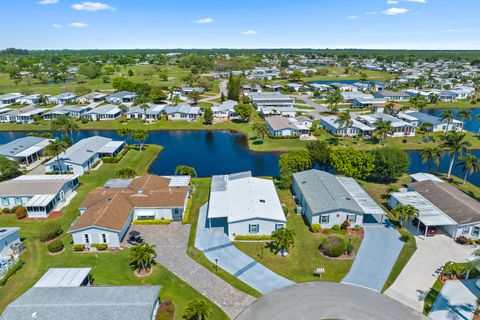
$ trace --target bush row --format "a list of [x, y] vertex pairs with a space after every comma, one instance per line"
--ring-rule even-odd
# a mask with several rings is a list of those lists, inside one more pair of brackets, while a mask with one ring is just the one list
[[73, 248], [74, 250], [75, 251], [84, 251], [85, 249], [85, 245], [81, 244], [76, 244], [76, 246], [75, 244]]
[[133, 224], [136, 225], [166, 225], [171, 223], [173, 221], [170, 219], [159, 219], [155, 220], [133, 220]]
[[10, 277], [14, 275], [17, 271], [21, 269], [25, 263], [23, 260], [19, 260], [18, 262], [9, 269], [5, 275], [0, 281], [0, 287], [5, 285]]
[[108, 244], [104, 243], [99, 244], [93, 243], [95, 244], [91, 244], [91, 247], [93, 247], [100, 251], [103, 251], [107, 249], [108, 248]]
[[102, 159], [104, 163], [116, 163], [120, 162], [120, 161], [127, 153], [129, 149], [128, 147], [125, 147], [123, 151], [118, 154], [114, 157], [108, 156], [103, 157]]
[[262, 240], [272, 240], [272, 236], [270, 235], [236, 235], [235, 238], [235, 240], [251, 240], [255, 241]]

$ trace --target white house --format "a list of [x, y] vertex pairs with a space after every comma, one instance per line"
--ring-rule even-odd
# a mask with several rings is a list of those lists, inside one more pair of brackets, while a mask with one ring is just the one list
[[331, 115], [329, 116], [324, 116], [320, 117], [320, 125], [325, 131], [329, 132], [334, 135], [339, 136], [343, 136], [354, 137], [360, 135], [369, 135], [376, 129], [373, 127], [362, 123], [355, 119], [351, 119], [351, 123], [348, 127], [344, 124], [340, 125], [338, 121], [338, 116]]
[[352, 108], [369, 108], [377, 106], [386, 104], [388, 102], [384, 99], [380, 99], [374, 98], [373, 99], [367, 98], [355, 98], [352, 104]]
[[86, 107], [73, 105], [59, 105], [59, 106], [52, 108], [48, 111], [43, 114], [43, 118], [46, 120], [51, 120], [56, 118], [60, 116], [67, 116], [75, 118], [79, 118], [86, 114], [87, 112], [91, 110], [91, 108], [90, 107]]
[[424, 123], [432, 125], [430, 131], [434, 132], [457, 131], [461, 131], [463, 128], [463, 122], [458, 120], [454, 119], [449, 123], [445, 120], [441, 120], [441, 118], [421, 112], [414, 111], [414, 112], [399, 113], [397, 116], [407, 122], [419, 127]]
[[24, 164], [28, 165], [38, 160], [43, 157], [45, 148], [47, 148], [50, 143], [50, 139], [46, 139], [38, 137], [29, 136], [20, 138], [0, 146], [0, 156], [4, 156], [8, 159], [13, 160], [20, 164]]
[[0, 122], [15, 122], [19, 123], [26, 124], [34, 123], [35, 118], [40, 116], [48, 110], [47, 108], [37, 108], [33, 106], [27, 106], [15, 109], [11, 109], [8, 111], [0, 114]]
[[92, 166], [97, 162], [100, 161], [102, 157], [107, 156], [115, 157], [117, 155], [124, 149], [124, 141], [113, 141], [112, 139], [100, 136], [94, 136], [81, 140], [70, 147], [64, 152], [57, 157], [53, 158], [46, 163], [45, 164], [45, 171], [48, 173], [53, 172], [57, 173], [64, 172], [72, 172], [77, 175], [82, 175], [86, 172], [91, 170]]
[[37, 94], [31, 94], [33, 95], [28, 95], [20, 98], [19, 101], [21, 104], [30, 105], [38, 105], [40, 102], [40, 98], [43, 96], [47, 98], [47, 99], [52, 96], [49, 95]]
[[382, 223], [385, 213], [381, 208], [353, 178], [335, 176], [327, 172], [313, 169], [293, 174], [293, 182], [292, 187], [295, 198], [298, 204], [297, 212], [305, 216], [309, 224], [320, 224], [322, 228], [331, 228], [335, 225], [340, 225], [347, 220], [352, 227], [356, 225], [361, 226], [366, 223]]
[[381, 113], [376, 113], [372, 114], [364, 115], [359, 115], [357, 118], [358, 121], [374, 128], [379, 121], [390, 122], [391, 129], [388, 135], [391, 137], [404, 137], [415, 136], [416, 128], [415, 126], [409, 123], [397, 118], [387, 114]]
[[231, 118], [236, 117], [235, 107], [238, 103], [237, 101], [229, 100], [227, 100], [220, 105], [218, 106], [212, 106], [211, 109], [214, 117], [219, 118]]
[[122, 111], [117, 105], [109, 104], [105, 104], [91, 110], [84, 114], [84, 117], [90, 120], [95, 121], [113, 120], [118, 118], [122, 115]]
[[19, 236], [19, 232], [20, 228], [16, 227], [0, 227], [0, 259], [9, 259], [13, 255], [18, 253], [16, 248], [22, 243]]
[[[166, 106], [164, 105], [159, 105], [151, 103], [146, 103], [148, 104], [137, 105], [137, 106], [130, 108], [130, 109], [127, 113], [127, 118], [130, 119], [142, 119], [150, 122], [153, 121], [160, 119], [165, 110]], [[142, 107], [143, 105], [147, 105], [147, 109], [145, 111]]]
[[84, 244], [87, 248], [94, 244], [101, 244], [106, 243], [110, 247], [115, 248], [119, 247], [127, 232], [133, 220], [166, 220], [181, 221], [187, 205], [189, 194], [189, 177], [163, 177], [151, 175], [129, 179], [115, 179], [108, 182], [104, 187], [96, 189], [90, 192], [80, 206], [80, 215], [74, 222], [69, 231], [72, 235], [74, 244]]
[[0, 105], [8, 105], [20, 102], [21, 98], [25, 96], [24, 95], [20, 93], [7, 93], [9, 94], [0, 95]]
[[173, 121], [183, 120], [184, 121], [196, 121], [199, 116], [201, 111], [199, 107], [193, 107], [187, 104], [181, 104], [183, 105], [173, 106], [167, 106], [165, 109], [166, 115], [167, 113], [168, 120]]
[[399, 102], [404, 101], [409, 101], [411, 97], [410, 95], [402, 91], [395, 91], [383, 90], [381, 91], [376, 92], [372, 95], [376, 98], [381, 99], [389, 101]]
[[77, 175], [24, 175], [7, 181], [0, 182], [0, 208], [12, 208], [16, 206], [21, 206], [25, 207], [29, 218], [46, 218], [54, 211], [59, 210], [74, 193], [79, 184]]
[[105, 97], [106, 102], [117, 104], [134, 102], [138, 96], [137, 95], [137, 94], [132, 92], [126, 91], [121, 91], [109, 95]]
[[268, 135], [276, 137], [292, 137], [299, 136], [303, 134], [310, 134], [310, 129], [306, 126], [301, 123], [294, 118], [289, 118], [281, 116], [275, 115], [277, 116], [270, 116], [265, 118], [265, 122], [268, 128]]
[[253, 105], [256, 110], [260, 111], [265, 108], [269, 107], [279, 110], [283, 108], [292, 108], [294, 104], [294, 99], [276, 92], [271, 93], [267, 93], [263, 92], [264, 93], [251, 93], [247, 96], [249, 96]]
[[47, 101], [48, 103], [55, 104], [62, 104], [71, 103], [75, 101], [77, 97], [77, 95], [73, 93], [69, 92], [68, 92], [57, 95], [49, 97]]
[[80, 103], [84, 104], [97, 103], [104, 101], [107, 96], [107, 94], [100, 93], [96, 92], [92, 92], [77, 98], [77, 102]]
[[362, 92], [358, 91], [352, 92], [346, 91], [340, 93], [343, 98], [343, 102], [348, 103], [352, 103], [356, 100], [354, 99], [374, 99], [374, 96], [371, 94], [366, 94]]
[[258, 178], [252, 177], [251, 171], [233, 174], [213, 176], [208, 207], [207, 222], [211, 226], [224, 227], [225, 232], [232, 241], [238, 235], [269, 235], [278, 229], [286, 226], [286, 218], [272, 180]]

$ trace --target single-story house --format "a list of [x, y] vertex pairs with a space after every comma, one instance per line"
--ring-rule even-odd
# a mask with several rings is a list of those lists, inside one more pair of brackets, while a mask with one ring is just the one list
[[64, 104], [73, 102], [76, 100], [77, 96], [76, 94], [70, 92], [66, 92], [58, 95], [49, 97], [47, 101], [52, 104]]
[[370, 94], [366, 94], [362, 92], [358, 91], [353, 92], [345, 91], [347, 92], [343, 92], [339, 93], [341, 94], [343, 98], [343, 102], [348, 103], [352, 103], [357, 99], [374, 99], [374, 96]]
[[299, 122], [294, 118], [289, 118], [277, 115], [265, 117], [265, 122], [268, 127], [268, 135], [276, 137], [290, 137], [299, 136], [303, 134], [310, 134], [310, 129], [306, 126]]
[[137, 94], [132, 92], [126, 91], [121, 91], [109, 95], [105, 97], [106, 102], [117, 104], [134, 102], [138, 96], [137, 95]]
[[371, 108], [376, 106], [385, 104], [387, 101], [384, 99], [379, 99], [375, 98], [371, 99], [359, 98], [355, 98], [352, 104], [352, 108]]
[[253, 92], [258, 93], [262, 92], [262, 89], [260, 85], [256, 84], [244, 84], [242, 87], [242, 88], [244, 91], [245, 92]]
[[387, 114], [381, 113], [373, 113], [375, 114], [363, 115], [358, 115], [357, 120], [369, 126], [374, 127], [378, 121], [382, 121], [389, 122], [392, 128], [388, 135], [392, 137], [402, 137], [415, 136], [416, 127], [409, 123], [397, 118]]
[[52, 212], [60, 209], [65, 203], [68, 198], [73, 195], [79, 184], [77, 175], [25, 175], [6, 181], [0, 182], [0, 208], [11, 208], [22, 205], [26, 210], [29, 218], [47, 218]]
[[271, 93], [267, 93], [263, 92], [264, 93], [251, 93], [247, 96], [249, 96], [253, 105], [256, 110], [260, 111], [264, 108], [269, 107], [278, 109], [283, 108], [289, 107], [289, 108], [293, 107], [294, 99], [276, 92]]
[[86, 114], [87, 112], [91, 110], [91, 108], [89, 107], [85, 107], [73, 105], [59, 105], [59, 106], [52, 108], [48, 111], [43, 114], [44, 119], [47, 120], [51, 120], [63, 115], [68, 116], [75, 118], [79, 118]]
[[214, 117], [219, 118], [231, 118], [236, 117], [235, 106], [237, 106], [238, 102], [236, 101], [231, 100], [227, 100], [220, 105], [218, 106], [212, 106], [211, 109]]
[[25, 96], [24, 95], [20, 93], [7, 93], [9, 94], [0, 95], [0, 104], [2, 105], [6, 105], [13, 104], [19, 102], [20, 102], [21, 98]]
[[149, 175], [131, 179], [117, 179], [108, 182], [106, 186], [94, 190], [90, 192], [80, 206], [80, 215], [74, 222], [68, 232], [72, 234], [74, 244], [82, 244], [89, 248], [92, 244], [104, 243], [113, 248], [119, 247], [127, 232], [133, 220], [168, 220], [181, 221], [188, 201], [189, 193], [189, 179], [177, 179], [173, 177], [165, 177]]
[[34, 122], [36, 117], [40, 116], [48, 110], [47, 108], [37, 108], [33, 106], [26, 106], [24, 107], [10, 110], [6, 112], [0, 114], [0, 122], [15, 122], [25, 124], [29, 124]]
[[70, 147], [64, 152], [57, 157], [53, 158], [46, 163], [45, 164], [45, 169], [47, 173], [53, 172], [57, 173], [64, 172], [72, 172], [77, 175], [82, 175], [86, 172], [91, 170], [92, 166], [104, 156], [110, 156], [114, 157], [120, 153], [124, 147], [124, 141], [115, 141], [109, 138], [98, 136], [94, 136], [81, 140]]
[[145, 104], [148, 108], [145, 110], [142, 108], [143, 104], [130, 108], [130, 110], [126, 113], [128, 119], [142, 119], [148, 121], [154, 121], [160, 119], [165, 110], [166, 106], [164, 105], [159, 105], [151, 103], [147, 103]]
[[[283, 89], [283, 85], [275, 84], [267, 84], [269, 85], [265, 85], [265, 89], [266, 88], [274, 92], [279, 92]], [[252, 91], [250, 92], [257, 93], [261, 93], [261, 91]]]
[[118, 118], [122, 115], [122, 111], [117, 105], [111, 104], [105, 104], [91, 110], [84, 114], [84, 117], [88, 119], [93, 121], [102, 120], [113, 120]]
[[202, 93], [203, 93], [205, 89], [201, 87], [182, 87], [181, 90], [183, 94], [187, 94], [195, 92]]
[[201, 111], [200, 107], [193, 107], [188, 104], [180, 104], [182, 105], [174, 106], [167, 106], [165, 109], [166, 115], [167, 113], [168, 120], [173, 121], [179, 120], [190, 121], [196, 121]]
[[400, 91], [395, 91], [384, 90], [376, 92], [372, 95], [376, 98], [381, 99], [389, 101], [399, 102], [404, 101], [409, 101], [411, 97], [410, 95], [404, 92]]
[[237, 235], [271, 235], [272, 232], [277, 230], [286, 226], [286, 220], [284, 212], [272, 180], [257, 178], [252, 176], [250, 171], [226, 175], [217, 175], [212, 177], [212, 181], [208, 206], [207, 219], [207, 223], [212, 227], [223, 227], [230, 240], [234, 240]]
[[23, 97], [19, 99], [19, 101], [21, 104], [30, 105], [38, 105], [40, 102], [40, 98], [43, 96], [47, 98], [47, 99], [52, 96], [49, 95], [37, 94], [31, 94], [33, 95], [28, 95]]
[[419, 127], [424, 123], [431, 124], [431, 131], [434, 132], [457, 131], [461, 131], [463, 128], [463, 122], [458, 120], [454, 119], [448, 125], [448, 121], [442, 120], [438, 117], [421, 112], [414, 111], [416, 112], [412, 112], [400, 113], [396, 116], [407, 122]]
[[92, 92], [82, 96], [77, 99], [77, 102], [80, 103], [86, 104], [87, 103], [98, 103], [104, 101], [107, 96], [107, 94], [100, 93], [96, 92]]
[[356, 86], [348, 84], [340, 83], [332, 83], [331, 86], [343, 92], [347, 91], [352, 92], [358, 91], [358, 89]]
[[297, 212], [305, 216], [309, 224], [320, 224], [322, 228], [331, 228], [335, 225], [341, 225], [344, 221], [348, 221], [351, 226], [361, 226], [367, 223], [382, 223], [385, 212], [353, 178], [336, 176], [324, 171], [312, 169], [302, 172], [294, 173], [292, 188], [297, 204]]
[[251, 74], [246, 77], [247, 79], [254, 80], [271, 80], [277, 78], [279, 74], [277, 72], [273, 72], [271, 73], [267, 73]]
[[15, 248], [19, 246], [21, 242], [19, 235], [20, 228], [16, 227], [0, 227], [0, 258], [9, 258], [13, 255], [18, 253]]
[[464, 236], [471, 239], [480, 239], [480, 202], [461, 191], [453, 185], [435, 180], [425, 180], [409, 184], [407, 192], [398, 192], [392, 193], [389, 202], [389, 206], [393, 208], [400, 204], [405, 205], [411, 205], [419, 210], [417, 218], [419, 227], [420, 225], [424, 226], [424, 231], [426, 235], [429, 227], [438, 227], [455, 239], [460, 236]]
[[38, 137], [26, 136], [27, 137], [20, 138], [0, 146], [0, 156], [3, 156], [20, 164], [24, 164], [28, 165], [33, 162], [37, 161], [38, 159], [44, 155], [44, 151], [46, 147], [50, 144], [50, 139], [46, 139]]
[[303, 85], [296, 83], [288, 83], [286, 88], [297, 92], [304, 92], [309, 90], [309, 88]]
[[83, 319], [150, 320], [155, 319], [159, 304], [160, 286], [81, 286], [77, 287], [35, 287], [31, 288], [6, 307], [0, 319], [4, 320], [17, 319], [54, 320], [75, 319]]
[[333, 89], [333, 87], [329, 85], [325, 84], [313, 83], [308, 83], [310, 86], [319, 91], [332, 91]]
[[334, 135], [339, 136], [345, 136], [354, 137], [360, 135], [369, 135], [376, 129], [373, 127], [365, 124], [355, 119], [351, 119], [351, 123], [348, 127], [344, 125], [340, 126], [338, 122], [338, 116], [331, 115], [329, 116], [322, 116], [320, 119], [320, 125], [325, 131], [329, 132]]
[[298, 111], [300, 110], [295, 107], [263, 107], [260, 112], [263, 117], [275, 115], [280, 115], [284, 117], [295, 117]]

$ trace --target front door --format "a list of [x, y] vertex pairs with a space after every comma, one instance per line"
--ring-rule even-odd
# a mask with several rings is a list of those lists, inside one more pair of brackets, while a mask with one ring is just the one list
[[176, 208], [172, 210], [172, 217], [173, 221], [181, 221], [182, 219], [182, 211], [183, 210]]

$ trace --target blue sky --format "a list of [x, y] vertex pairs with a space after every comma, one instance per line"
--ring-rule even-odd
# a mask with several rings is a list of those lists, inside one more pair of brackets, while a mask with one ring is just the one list
[[480, 7], [480, 1], [473, 0], [255, 0], [232, 1], [226, 0], [92, 0], [86, 2], [73, 0], [0, 0], [0, 10], [3, 14], [0, 23], [0, 48], [12, 47], [34, 49], [146, 48], [353, 48], [416, 49], [480, 49], [479, 25], [476, 20]]

